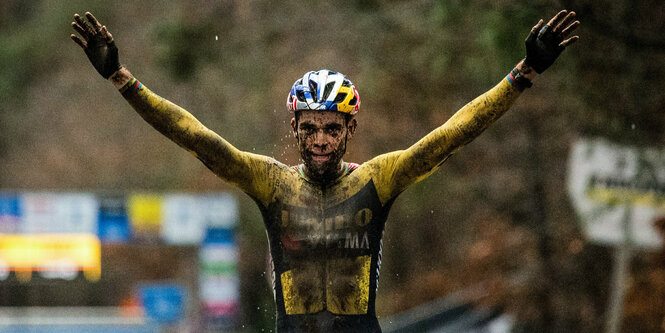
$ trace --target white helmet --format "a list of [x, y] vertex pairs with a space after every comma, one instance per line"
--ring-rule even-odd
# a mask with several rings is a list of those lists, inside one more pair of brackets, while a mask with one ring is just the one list
[[329, 110], [354, 115], [358, 112], [360, 103], [359, 95], [352, 82], [346, 78], [343, 74], [325, 69], [317, 71], [312, 71], [308, 72], [294, 83], [287, 98], [287, 107], [290, 111], [313, 110]]

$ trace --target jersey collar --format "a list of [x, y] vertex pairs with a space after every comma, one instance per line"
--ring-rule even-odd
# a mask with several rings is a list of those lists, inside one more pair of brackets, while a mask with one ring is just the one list
[[[337, 182], [349, 174], [351, 170], [350, 171], [349, 163], [345, 162], [342, 162], [342, 167], [341, 165], [342, 172], [340, 176], [339, 176], [333, 181], [330, 183], [335, 183]], [[304, 171], [304, 164], [300, 164], [297, 166], [297, 170], [301, 178], [311, 183], [316, 183], [308, 177], [306, 175]]]

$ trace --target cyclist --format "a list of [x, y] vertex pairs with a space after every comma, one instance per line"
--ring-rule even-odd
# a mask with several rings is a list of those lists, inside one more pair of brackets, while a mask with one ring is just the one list
[[574, 12], [560, 11], [545, 25], [542, 19], [532, 29], [526, 40], [526, 57], [497, 85], [462, 108], [445, 123], [407, 149], [383, 154], [360, 165], [343, 161], [348, 141], [355, 133], [357, 122], [354, 117], [360, 106], [359, 94], [352, 82], [342, 74], [328, 70], [310, 71], [295, 82], [287, 96], [287, 108], [294, 114], [291, 123], [303, 163], [292, 168], [268, 157], [240, 151], [202, 124], [187, 111], [153, 93], [118, 62], [118, 50], [108, 29], [99, 23], [91, 13], [86, 13], [87, 22], [76, 13], [72, 26], [81, 37], [72, 34], [71, 38], [83, 49], [94, 67], [104, 78], [109, 79], [141, 117], [161, 133], [194, 155], [219, 177], [243, 190], [257, 203], [263, 216], [270, 247], [278, 332], [381, 332], [375, 313], [375, 301], [381, 261], [382, 236], [388, 212], [396, 197], [410, 185], [427, 177], [457, 150], [477, 136], [506, 111], [537, 74], [548, 68], [565, 48], [577, 40], [579, 36], [567, 37], [579, 25]]

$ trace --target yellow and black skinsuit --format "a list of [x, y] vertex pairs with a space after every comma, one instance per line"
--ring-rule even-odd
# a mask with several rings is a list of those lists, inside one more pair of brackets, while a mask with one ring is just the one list
[[462, 108], [444, 124], [407, 149], [383, 154], [360, 165], [345, 163], [342, 177], [325, 184], [314, 183], [306, 178], [301, 167], [290, 167], [268, 157], [240, 151], [196, 120], [190, 113], [153, 93], [133, 78], [121, 91], [123, 95], [139, 114], [156, 129], [192, 153], [222, 179], [236, 186], [253, 198], [261, 210], [267, 231], [273, 266], [273, 282], [277, 313], [277, 332], [381, 332], [375, 313], [375, 301], [381, 261], [382, 234], [389, 210], [396, 197], [408, 186], [425, 178], [441, 165], [451, 154], [474, 138], [508, 109], [519, 95], [519, 91], [506, 79]]

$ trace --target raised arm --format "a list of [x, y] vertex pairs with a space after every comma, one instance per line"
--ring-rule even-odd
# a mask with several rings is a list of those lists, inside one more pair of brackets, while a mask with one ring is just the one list
[[431, 132], [406, 150], [394, 152], [378, 157], [375, 163], [380, 164], [381, 172], [378, 182], [382, 184], [383, 192], [379, 194], [385, 200], [394, 197], [409, 185], [423, 179], [432, 173], [451, 155], [478, 136], [490, 125], [506, 112], [524, 89], [530, 87], [534, 77], [548, 68], [565, 48], [577, 40], [579, 36], [567, 37], [580, 23], [574, 19], [576, 13], [562, 10], [544, 26], [542, 19], [533, 27], [525, 42], [527, 55], [501, 82], [460, 109], [444, 124]]
[[81, 39], [72, 33], [71, 38], [82, 48], [95, 68], [105, 79], [109, 79], [122, 95], [143, 119], [165, 136], [190, 152], [221, 178], [237, 186], [257, 199], [266, 202], [271, 187], [268, 183], [270, 172], [269, 168], [277, 164], [267, 157], [239, 151], [221, 137], [207, 128], [190, 113], [177, 105], [153, 93], [136, 79], [128, 70], [120, 65], [118, 58], [118, 50], [112, 36], [105, 26], [101, 25], [91, 13], [86, 12], [87, 23], [76, 13], [72, 27], [80, 34]]

